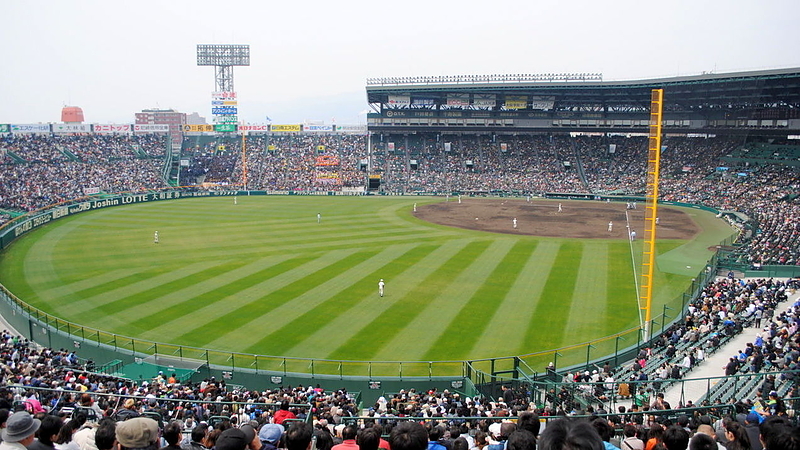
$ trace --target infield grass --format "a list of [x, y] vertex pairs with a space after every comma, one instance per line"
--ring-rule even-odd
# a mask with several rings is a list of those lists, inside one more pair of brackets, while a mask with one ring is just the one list
[[[386, 197], [239, 197], [236, 206], [230, 197], [174, 200], [103, 209], [58, 220], [25, 236], [0, 255], [0, 281], [25, 302], [72, 322], [140, 339], [256, 354], [366, 361], [423, 361], [471, 359], [531, 353], [596, 339], [638, 325], [639, 319], [632, 253], [628, 240], [544, 238], [479, 232], [422, 222], [411, 215], [412, 204], [441, 201], [433, 198]], [[681, 241], [660, 241], [657, 252], [665, 256], [668, 269], [657, 273], [656, 310], [683, 292], [699, 270], [682, 270], [686, 265], [701, 268], [710, 253], [701, 246], [721, 241], [730, 230], [702, 217], [704, 231], [694, 244]], [[386, 282], [386, 297], [378, 297], [377, 284], [382, 277]], [[639, 244], [634, 246], [634, 259], [641, 257]], [[152, 242], [156, 229], [161, 241]]]

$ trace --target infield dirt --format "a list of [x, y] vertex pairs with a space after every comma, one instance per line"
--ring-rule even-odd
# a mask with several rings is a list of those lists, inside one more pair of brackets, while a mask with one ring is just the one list
[[[637, 239], [642, 239], [644, 230], [644, 204], [637, 203], [637, 209], [627, 209], [626, 203], [619, 202], [535, 200], [529, 202], [524, 199], [471, 198], [463, 197], [461, 203], [451, 197], [449, 201], [419, 206], [415, 215], [420, 219], [443, 225], [489, 232], [564, 238], [626, 239], [628, 227], [637, 233]], [[657, 239], [690, 239], [701, 231], [699, 227], [690, 216], [679, 209], [659, 205], [657, 233]], [[609, 222], [613, 222], [612, 231], [608, 232]], [[513, 218], [517, 218], [517, 228], [513, 226]], [[563, 207], [559, 213], [559, 203]]]

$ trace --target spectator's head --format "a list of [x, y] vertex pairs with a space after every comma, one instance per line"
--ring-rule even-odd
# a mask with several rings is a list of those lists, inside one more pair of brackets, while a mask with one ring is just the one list
[[42, 443], [46, 445], [54, 443], [63, 423], [62, 419], [60, 417], [52, 415], [46, 415], [41, 420], [41, 424], [36, 434], [37, 439]]
[[201, 443], [204, 441], [208, 432], [208, 427], [204, 423], [200, 423], [194, 428], [191, 433], [191, 438], [192, 442]]
[[259, 432], [259, 438], [262, 443], [277, 446], [283, 433], [284, 429], [281, 425], [275, 424], [270, 424], [268, 423], [263, 425]]
[[635, 425], [631, 424], [626, 424], [624, 427], [623, 432], [625, 437], [634, 437], [637, 435], [638, 429]]
[[173, 421], [166, 425], [163, 431], [163, 437], [168, 444], [169, 445], [176, 445], [181, 442], [182, 436], [182, 426], [179, 422]]
[[428, 435], [424, 427], [418, 423], [412, 421], [408, 421], [400, 424], [392, 429], [389, 438], [389, 443], [392, 450], [426, 450], [428, 445]]
[[786, 416], [770, 416], [759, 425], [759, 437], [764, 448], [770, 450], [778, 444], [771, 441], [786, 431], [791, 429], [791, 424]]
[[4, 442], [19, 443], [25, 446], [29, 445], [34, 441], [34, 437], [41, 424], [40, 420], [33, 418], [27, 411], [20, 411], [11, 415], [6, 422], [6, 426], [2, 431], [2, 438]]
[[519, 429], [526, 430], [532, 433], [534, 437], [538, 436], [540, 428], [540, 423], [538, 415], [532, 412], [521, 412], [518, 418], [517, 424]]
[[683, 450], [687, 449], [689, 442], [689, 433], [683, 428], [678, 425], [673, 425], [666, 429], [663, 436], [663, 442], [667, 450]]
[[710, 436], [699, 431], [691, 439], [689, 445], [689, 450], [713, 450], [717, 449], [717, 445], [715, 440]]
[[95, 432], [95, 444], [98, 450], [111, 450], [115, 448], [116, 441], [116, 423], [113, 419], [105, 418], [99, 422], [98, 427]]
[[506, 450], [536, 450], [537, 442], [535, 435], [529, 431], [524, 429], [521, 429], [509, 434]]
[[257, 439], [257, 434], [251, 425], [244, 425], [239, 428], [230, 428], [222, 432], [216, 442], [215, 450], [244, 450], [249, 447], [252, 450], [257, 450], [261, 448], [261, 441]]
[[598, 418], [591, 421], [591, 424], [595, 430], [599, 435], [604, 442], [609, 442], [614, 433], [613, 429], [606, 419]]
[[325, 428], [326, 429], [315, 429], [313, 435], [316, 439], [316, 450], [330, 450], [334, 445], [333, 438], [329, 431]]
[[508, 440], [512, 433], [516, 432], [517, 426], [514, 422], [502, 422], [500, 429], [500, 435], [501, 433], [500, 440]]
[[452, 443], [452, 450], [469, 450], [469, 444], [467, 440], [463, 437], [457, 437]]
[[605, 448], [602, 440], [593, 427], [586, 420], [579, 420], [559, 419], [549, 423], [540, 437], [538, 445], [538, 450], [602, 450]]
[[157, 447], [158, 435], [158, 425], [156, 421], [150, 418], [144, 417], [136, 417], [126, 421], [118, 423], [116, 427], [116, 438], [121, 449], [126, 449], [130, 450], [137, 449], [151, 449]]
[[313, 428], [310, 424], [303, 422], [294, 422], [286, 432], [285, 438], [286, 442], [286, 450], [306, 450], [310, 448], [313, 432]]
[[786, 428], [779, 431], [777, 434], [770, 438], [769, 443], [770, 447], [764, 447], [769, 450], [800, 450], [800, 431], [797, 429]]
[[379, 446], [380, 442], [380, 433], [374, 428], [370, 427], [362, 430], [358, 433], [357, 438], [357, 443], [360, 450], [377, 450]]
[[349, 440], [356, 439], [358, 432], [358, 428], [354, 425], [347, 425], [342, 431], [342, 436], [343, 440]]

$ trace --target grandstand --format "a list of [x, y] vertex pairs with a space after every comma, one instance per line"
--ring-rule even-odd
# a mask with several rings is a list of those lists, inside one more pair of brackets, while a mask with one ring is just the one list
[[[235, 416], [242, 401], [251, 403], [243, 417], [268, 418], [286, 396], [299, 418], [359, 416], [359, 401], [372, 415], [455, 416], [515, 415], [530, 408], [543, 415], [588, 412], [599, 405], [649, 404], [654, 394], [682, 384], [697, 364], [762, 316], [770, 337], [750, 350], [723, 381], [711, 381], [695, 406], [733, 410], [750, 406], [744, 400], [764, 400], [773, 389], [786, 399], [796, 399], [797, 303], [785, 314], [778, 307], [798, 285], [769, 278], [798, 276], [800, 221], [797, 162], [800, 155], [800, 68], [764, 71], [619, 82], [604, 81], [597, 76], [555, 77], [437, 77], [369, 80], [365, 91], [372, 109], [366, 130], [282, 125], [248, 133], [245, 140], [237, 134], [185, 132], [180, 154], [174, 154], [165, 133], [137, 132], [134, 126], [120, 133], [58, 133], [55, 128], [0, 125], [0, 215], [0, 248], [52, 220], [86, 210], [103, 208], [130, 192], [149, 200], [224, 194], [338, 194], [506, 196], [619, 201], [640, 201], [644, 193], [649, 95], [652, 88], [665, 88], [665, 138], [663, 142], [661, 200], [711, 210], [741, 230], [736, 241], [725, 243], [684, 296], [685, 309], [664, 312], [657, 320], [662, 331], [650, 341], [636, 341], [638, 333], [610, 336], [605, 343], [617, 345], [613, 354], [590, 354], [595, 344], [579, 346], [587, 361], [532, 370], [520, 358], [463, 363], [461, 376], [409, 378], [400, 365], [399, 377], [343, 376], [340, 368], [314, 374], [314, 360], [303, 370], [258, 370], [258, 357], [224, 366], [199, 353], [185, 356], [180, 345], [163, 349], [144, 341], [118, 342], [100, 331], [87, 336], [83, 327], [34, 310], [4, 289], [0, 311], [25, 339], [3, 336], [7, 384], [22, 385], [8, 393], [20, 404], [31, 390], [54, 409], [74, 408], [62, 393], [83, 384], [100, 399], [101, 413], [120, 409], [103, 395], [138, 397], [140, 414], [153, 407], [144, 396], [165, 397], [176, 385], [185, 392], [178, 398], [160, 403], [162, 418], [174, 418], [202, 398], [210, 405], [196, 417]], [[15, 366], [14, 352], [29, 354], [53, 369], [39, 376]], [[73, 348], [97, 361], [77, 361], [67, 351], [37, 350], [26, 338], [50, 348]], [[232, 374], [253, 390], [224, 383]], [[170, 369], [187, 375], [170, 383]], [[298, 384], [325, 384], [324, 388], [287, 387]], [[430, 393], [408, 393], [409, 386]], [[248, 184], [242, 184], [245, 160]], [[703, 416], [702, 410], [683, 410]], [[746, 276], [760, 281], [739, 281]]]

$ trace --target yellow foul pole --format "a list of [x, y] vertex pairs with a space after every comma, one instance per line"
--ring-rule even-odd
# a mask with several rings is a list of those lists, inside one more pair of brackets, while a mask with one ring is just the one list
[[247, 191], [247, 171], [246, 148], [246, 131], [242, 130], [242, 153], [241, 157], [242, 165], [242, 189]]
[[644, 336], [649, 339], [652, 334], [652, 313], [653, 279], [655, 263], [655, 255], [656, 233], [658, 213], [657, 209], [658, 203], [658, 191], [659, 181], [661, 141], [662, 137], [663, 89], [653, 89], [651, 95], [649, 129], [648, 160], [646, 182], [646, 196], [644, 245], [643, 253], [640, 298], [640, 307], [645, 310]]

